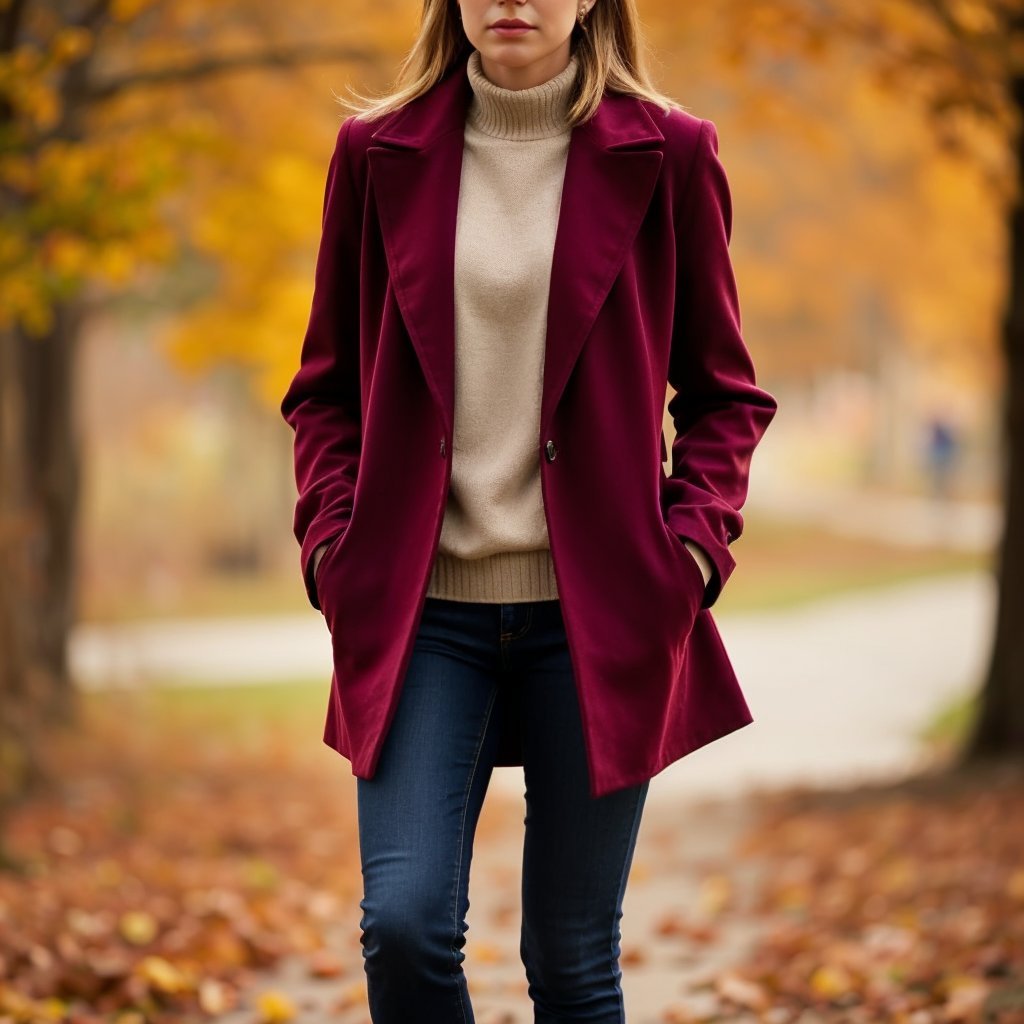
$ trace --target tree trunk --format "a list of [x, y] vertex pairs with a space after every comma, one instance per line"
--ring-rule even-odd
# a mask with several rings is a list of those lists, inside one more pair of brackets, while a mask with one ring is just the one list
[[42, 337], [32, 337], [15, 327], [0, 336], [0, 627], [0, 791], [0, 835], [3, 829], [4, 811], [45, 780], [46, 772], [41, 750], [46, 729], [75, 720], [76, 712], [67, 659], [69, 633], [74, 616], [75, 525], [78, 511], [79, 463], [74, 415], [75, 354], [81, 318], [76, 304], [56, 307], [52, 329]]
[[[988, 668], [980, 696], [980, 709], [961, 755], [962, 764], [1008, 756], [1024, 757], [1024, 130], [1018, 128], [1016, 147], [1018, 187], [1010, 222], [1010, 277], [1003, 328], [1005, 367], [1003, 438], [1003, 493], [1004, 525], [996, 557], [997, 593], [997, 617]], [[1024, 125], [1024, 78], [1018, 76], [1010, 83], [1020, 125]]]
[[68, 640], [75, 617], [76, 532], [80, 489], [80, 459], [75, 408], [78, 342], [82, 321], [81, 307], [75, 302], [55, 306], [52, 330], [42, 338], [20, 337], [21, 377], [26, 398], [24, 422], [29, 508], [32, 521], [38, 524], [37, 543], [33, 558], [40, 585], [35, 616], [34, 660], [50, 682], [45, 710], [47, 722], [68, 723], [76, 718], [68, 662]]
[[36, 759], [37, 742], [30, 676], [27, 671], [26, 631], [21, 614], [25, 606], [20, 597], [32, 587], [27, 577], [26, 553], [29, 530], [23, 511], [24, 480], [22, 471], [24, 451], [20, 441], [21, 402], [18, 387], [16, 340], [13, 333], [5, 332], [0, 337], [0, 830], [5, 822], [10, 806], [26, 788]]

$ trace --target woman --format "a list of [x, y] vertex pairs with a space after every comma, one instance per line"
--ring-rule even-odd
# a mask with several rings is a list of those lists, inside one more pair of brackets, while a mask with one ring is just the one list
[[[330, 163], [312, 309], [298, 370], [280, 408], [295, 432], [296, 531], [306, 591], [331, 631], [334, 673], [323, 741], [350, 760], [356, 777], [364, 893], [361, 937], [372, 1019], [379, 1024], [473, 1020], [463, 968], [469, 870], [475, 826], [494, 765], [523, 765], [526, 803], [521, 950], [537, 1021], [621, 1022], [624, 1016], [618, 959], [623, 895], [650, 778], [683, 755], [753, 721], [710, 612], [735, 564], [728, 546], [740, 536], [751, 454], [777, 410], [774, 398], [758, 386], [743, 338], [729, 252], [731, 205], [715, 127], [654, 91], [643, 70], [634, 0], [425, 0], [421, 29], [393, 94], [342, 121]], [[666, 384], [673, 386], [671, 472], [662, 428]]]

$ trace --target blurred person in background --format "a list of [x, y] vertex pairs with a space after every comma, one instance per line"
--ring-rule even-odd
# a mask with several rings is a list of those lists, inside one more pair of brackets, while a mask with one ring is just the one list
[[955, 423], [941, 411], [936, 411], [928, 419], [925, 425], [924, 450], [924, 459], [931, 495], [937, 501], [947, 501], [952, 495], [959, 445]]
[[[537, 1021], [618, 1024], [625, 1019], [619, 960], [622, 902], [650, 780], [670, 762], [753, 721], [710, 612], [735, 564], [728, 547], [740, 534], [751, 454], [776, 412], [775, 398], [759, 387], [741, 329], [729, 249], [732, 209], [715, 126], [658, 92], [647, 75], [636, 0], [425, 0], [419, 33], [388, 96], [348, 104], [328, 171], [311, 314], [298, 369], [280, 408], [295, 433], [296, 529], [305, 589], [331, 633], [334, 672], [323, 741], [349, 759], [356, 777], [363, 884], [361, 935], [371, 1015], [376, 1024], [461, 1024], [474, 1020], [463, 965], [472, 841], [493, 766], [523, 765], [526, 805], [520, 948]], [[671, 466], [662, 429], [666, 384], [673, 387]]]

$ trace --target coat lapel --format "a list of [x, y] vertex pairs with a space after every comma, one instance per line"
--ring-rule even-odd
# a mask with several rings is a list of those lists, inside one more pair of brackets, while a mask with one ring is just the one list
[[[465, 118], [472, 95], [466, 72], [466, 53], [432, 90], [381, 120], [367, 153], [384, 246], [396, 298], [446, 429], [452, 432], [454, 415], [454, 258]], [[650, 202], [662, 165], [664, 137], [639, 99], [608, 93], [591, 121], [572, 130], [552, 258], [541, 412], [541, 434], [545, 432], [586, 337], [622, 265]]]

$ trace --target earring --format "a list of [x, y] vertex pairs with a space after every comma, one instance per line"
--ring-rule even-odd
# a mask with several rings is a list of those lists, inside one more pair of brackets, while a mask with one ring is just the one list
[[577, 18], [578, 23], [581, 29], [588, 31], [585, 23], [585, 19], [588, 9], [587, 5], [585, 3], [581, 3], [578, 11]]

